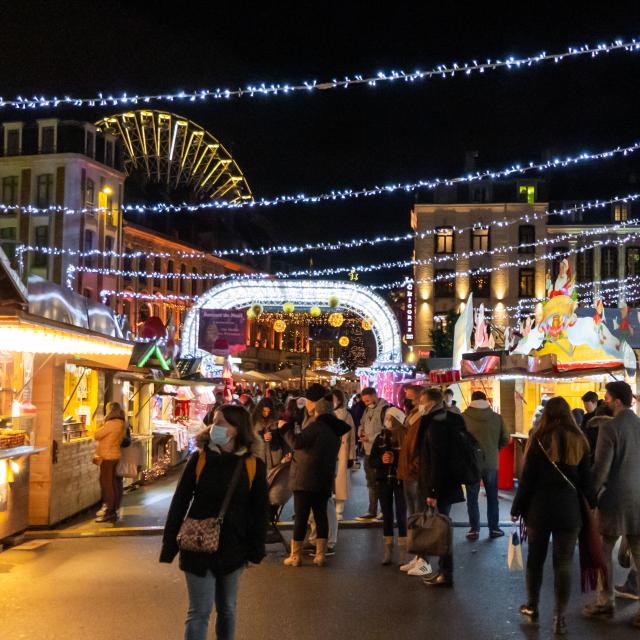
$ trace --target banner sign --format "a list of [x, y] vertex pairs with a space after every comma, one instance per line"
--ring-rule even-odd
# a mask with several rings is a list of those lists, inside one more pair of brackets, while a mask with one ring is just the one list
[[216, 355], [233, 355], [246, 349], [246, 316], [243, 311], [220, 309], [200, 309], [199, 314], [198, 348]]

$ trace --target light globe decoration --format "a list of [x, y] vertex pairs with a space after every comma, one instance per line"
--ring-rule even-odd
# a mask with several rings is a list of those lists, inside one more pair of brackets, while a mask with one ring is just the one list
[[364, 318], [361, 323], [361, 326], [364, 331], [371, 331], [374, 323], [372, 319], [368, 318]]
[[316, 318], [321, 316], [322, 312], [320, 307], [318, 306], [312, 306], [309, 311], [310, 316]]
[[364, 318], [377, 318], [372, 330], [376, 346], [375, 367], [392, 367], [396, 369], [402, 366], [402, 346], [400, 329], [397, 318], [388, 303], [379, 295], [370, 289], [357, 283], [323, 280], [274, 280], [263, 281], [237, 280], [228, 281], [214, 287], [199, 297], [187, 314], [182, 331], [181, 352], [182, 356], [203, 356], [207, 354], [198, 348], [199, 318], [201, 309], [240, 309], [247, 308], [258, 302], [266, 307], [279, 307], [287, 302], [292, 302], [299, 308], [323, 307], [332, 295], [340, 296], [342, 310], [350, 312]]
[[128, 176], [135, 174], [142, 176], [146, 183], [154, 183], [165, 186], [167, 191], [188, 190], [195, 201], [215, 201], [237, 204], [253, 200], [251, 190], [238, 165], [224, 146], [212, 134], [187, 118], [175, 114], [156, 110], [142, 109], [111, 115], [96, 122], [97, 129], [120, 138], [125, 153], [124, 168]]
[[249, 320], [253, 320], [257, 317], [255, 313], [252, 308], [249, 308], [246, 313], [246, 315]]
[[285, 314], [291, 314], [293, 313], [295, 309], [295, 305], [290, 302], [286, 302], [288, 303], [283, 304], [282, 308]]
[[328, 306], [331, 308], [337, 308], [339, 304], [339, 298], [335, 295], [330, 295], [328, 299]]
[[333, 327], [337, 328], [341, 327], [344, 322], [344, 316], [340, 313], [331, 313], [328, 318], [328, 323]]
[[262, 314], [263, 310], [263, 306], [260, 304], [252, 304], [250, 308], [250, 310], [253, 314], [255, 318], [256, 317]]
[[341, 336], [338, 342], [341, 347], [346, 347], [348, 346], [350, 342], [348, 337], [346, 336]]
[[286, 326], [287, 326], [285, 321], [281, 319], [279, 319], [274, 322], [273, 328], [276, 333], [282, 333], [286, 330]]

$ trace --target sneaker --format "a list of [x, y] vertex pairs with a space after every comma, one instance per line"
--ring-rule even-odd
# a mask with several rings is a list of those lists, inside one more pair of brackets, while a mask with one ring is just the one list
[[505, 534], [503, 530], [500, 529], [490, 530], [490, 538], [493, 539], [497, 538], [504, 537]]
[[614, 592], [617, 597], [633, 600], [640, 600], [640, 594], [635, 590], [625, 584], [623, 585], [616, 585], [614, 588]]
[[408, 572], [420, 563], [422, 559], [417, 556], [416, 556], [409, 562], [405, 564], [400, 566], [400, 571], [404, 572]]
[[412, 569], [407, 572], [407, 575], [417, 577], [425, 577], [433, 573], [432, 569], [429, 563], [420, 558], [420, 562], [415, 565]]
[[100, 509], [96, 512], [95, 516], [96, 518], [100, 518], [106, 514], [107, 510], [107, 505], [103, 503]]
[[584, 616], [590, 618], [613, 618], [615, 611], [615, 607], [613, 601], [605, 604], [601, 604], [596, 601], [585, 606], [582, 611]]
[[378, 513], [375, 517], [376, 520], [379, 521], [383, 521], [384, 517], [382, 512], [378, 512]]
[[370, 522], [375, 520], [377, 515], [373, 514], [367, 513], [363, 515], [356, 517], [355, 520], [359, 522]]
[[337, 514], [336, 517], [337, 522], [341, 522], [345, 519], [344, 518], [343, 514]]
[[[335, 546], [331, 547], [327, 547], [325, 554], [326, 557], [333, 556], [335, 556], [336, 552], [335, 550]], [[309, 551], [307, 554], [308, 557], [315, 557], [316, 554], [315, 551]]]
[[438, 573], [432, 576], [423, 578], [422, 581], [425, 586], [429, 587], [452, 588], [453, 586], [453, 582], [452, 578], [446, 576], [440, 573]]
[[466, 536], [467, 540], [471, 541], [475, 541], [479, 539], [479, 531], [474, 529], [470, 529], [467, 533]]

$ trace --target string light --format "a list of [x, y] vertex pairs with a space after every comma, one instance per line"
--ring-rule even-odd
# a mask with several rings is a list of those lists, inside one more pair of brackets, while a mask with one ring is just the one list
[[228, 100], [233, 98], [289, 95], [302, 92], [309, 94], [358, 85], [376, 86], [381, 83], [413, 83], [434, 78], [452, 78], [458, 75], [482, 74], [504, 68], [510, 70], [527, 68], [544, 63], [558, 63], [570, 58], [580, 57], [593, 59], [602, 54], [616, 51], [634, 53], [640, 48], [640, 43], [633, 39], [617, 39], [609, 43], [587, 44], [576, 47], [568, 47], [565, 51], [554, 53], [541, 52], [534, 55], [523, 57], [512, 56], [481, 62], [475, 59], [462, 63], [455, 62], [437, 65], [430, 69], [407, 72], [401, 70], [381, 71], [373, 75], [356, 74], [326, 81], [304, 81], [298, 84], [282, 83], [262, 83], [248, 85], [244, 88], [222, 88], [149, 94], [112, 94], [100, 91], [95, 97], [75, 97], [67, 95], [61, 97], [33, 96], [29, 98], [18, 96], [14, 99], [5, 100], [0, 96], [0, 108], [12, 108], [22, 110], [71, 106], [78, 107], [126, 106], [156, 102], [173, 102], [177, 101], [198, 102]]
[[[520, 175], [535, 171], [542, 172], [551, 169], [579, 165], [589, 161], [598, 161], [612, 158], [619, 155], [628, 156], [640, 149], [640, 141], [624, 147], [620, 146], [596, 153], [583, 152], [575, 156], [569, 156], [536, 163], [531, 161], [526, 164], [515, 164], [504, 169], [479, 171], [452, 178], [431, 178], [409, 183], [395, 183], [356, 190], [352, 189], [335, 189], [325, 193], [309, 196], [304, 194], [280, 195], [273, 198], [238, 202], [230, 202], [218, 200], [193, 204], [184, 203], [177, 205], [163, 203], [126, 205], [121, 208], [128, 213], [160, 213], [195, 212], [203, 210], [218, 210], [273, 207], [284, 204], [316, 204], [327, 201], [349, 200], [354, 198], [380, 196], [402, 191], [409, 193], [421, 189], [433, 190], [442, 186], [452, 186], [463, 183], [470, 183], [482, 180], [498, 180], [516, 174]], [[77, 209], [60, 206], [53, 206], [46, 208], [16, 205], [0, 205], [0, 213], [13, 214], [19, 211], [34, 215], [92, 213], [106, 211], [102, 208], [92, 209]]]

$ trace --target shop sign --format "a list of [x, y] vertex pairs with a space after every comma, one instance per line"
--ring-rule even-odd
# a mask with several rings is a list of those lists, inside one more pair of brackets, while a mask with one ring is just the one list
[[171, 368], [171, 356], [167, 353], [165, 340], [155, 340], [150, 342], [136, 343], [133, 350], [130, 362], [130, 366], [134, 366], [139, 368], [160, 369], [168, 372]]
[[414, 286], [413, 282], [408, 282], [406, 286], [406, 334], [405, 336], [407, 341], [412, 341], [414, 338]]
[[246, 349], [246, 314], [242, 311], [219, 309], [200, 309], [199, 314], [198, 348], [213, 354], [220, 355], [235, 354]]

